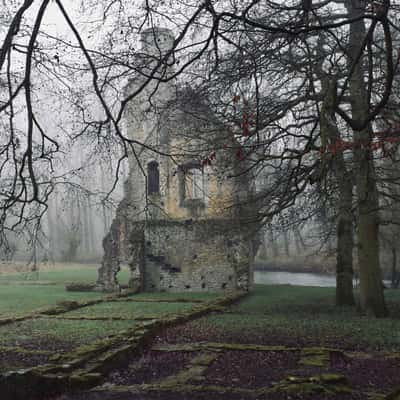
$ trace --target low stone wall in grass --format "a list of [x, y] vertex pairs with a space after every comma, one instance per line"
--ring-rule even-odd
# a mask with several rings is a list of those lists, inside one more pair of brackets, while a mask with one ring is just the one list
[[[132, 328], [79, 347], [75, 350], [61, 354], [55, 354], [49, 359], [47, 364], [21, 370], [5, 372], [0, 374], [0, 388], [1, 398], [16, 400], [41, 399], [45, 396], [66, 391], [78, 391], [92, 387], [101, 382], [106, 373], [128, 362], [131, 357], [143, 351], [156, 335], [166, 328], [189, 321], [214, 311], [220, 311], [225, 306], [243, 297], [247, 292], [230, 292], [211, 301], [194, 301], [191, 309], [165, 316], [159, 315], [147, 320], [138, 321]], [[40, 315], [45, 315], [56, 318], [68, 313], [73, 310], [99, 304], [105, 304], [120, 301], [135, 301], [134, 298], [124, 297], [120, 295], [114, 295], [105, 298], [83, 302], [64, 303], [41, 312]], [[164, 303], [180, 301], [171, 297]], [[32, 313], [29, 318], [38, 318], [38, 313]], [[150, 299], [149, 303], [157, 302], [157, 299]], [[85, 320], [85, 316], [79, 319]], [[185, 299], [185, 303], [189, 302]]]

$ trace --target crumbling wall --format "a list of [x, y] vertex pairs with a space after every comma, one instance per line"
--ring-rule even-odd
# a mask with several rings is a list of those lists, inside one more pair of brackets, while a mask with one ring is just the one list
[[[129, 153], [130, 171], [125, 187], [125, 198], [119, 207], [109, 233], [103, 241], [104, 257], [96, 286], [101, 290], [114, 291], [119, 289], [117, 275], [121, 261], [127, 261], [131, 269], [131, 285], [141, 290], [164, 291], [213, 291], [231, 289], [249, 289], [253, 281], [252, 270], [254, 252], [254, 204], [248, 203], [248, 196], [251, 191], [251, 177], [246, 173], [248, 166], [240, 156], [242, 147], [233, 138], [229, 130], [220, 123], [206, 102], [201, 100], [200, 95], [187, 87], [178, 90], [174, 81], [164, 82], [153, 81], [137, 96], [129, 102], [124, 115], [126, 135], [146, 145], [147, 149], [137, 146], [135, 155]], [[167, 50], [173, 41], [173, 33], [165, 29], [145, 30], [142, 37], [143, 49], [150, 57], [143, 56], [139, 63], [141, 68], [151, 68], [160, 49]], [[131, 93], [145, 81], [146, 77], [139, 74], [127, 86], [127, 94]], [[169, 154], [179, 153], [174, 158], [162, 157], [162, 153]], [[172, 65], [166, 74], [173, 73]], [[149, 186], [149, 175], [154, 178]], [[157, 171], [156, 176], [148, 172]]]
[[117, 209], [116, 216], [113, 221], [109, 232], [103, 240], [104, 255], [101, 266], [98, 271], [98, 278], [96, 284], [97, 290], [109, 292], [115, 292], [120, 290], [120, 286], [117, 277], [120, 267], [121, 262], [126, 262], [129, 266], [131, 273], [131, 277], [129, 286], [138, 290], [143, 290], [144, 262], [145, 252], [144, 241], [144, 222], [132, 220], [131, 215], [132, 213], [131, 206], [125, 198], [119, 205]]
[[231, 220], [188, 220], [184, 221], [150, 221], [145, 228], [145, 252], [146, 256], [144, 274], [144, 289], [150, 291], [169, 291], [173, 292], [188, 291], [216, 291], [234, 289], [238, 288], [248, 290], [252, 283], [252, 260], [251, 242], [244, 233], [247, 230], [234, 225]]
[[111, 225], [110, 230], [103, 240], [102, 244], [103, 244], [104, 253], [101, 266], [98, 270], [98, 278], [96, 284], [96, 288], [101, 291], [110, 292], [114, 292], [119, 291], [120, 288], [117, 279], [117, 275], [120, 269], [121, 239], [122, 235], [122, 215], [121, 211], [124, 205], [122, 201], [117, 210], [117, 215]]
[[252, 265], [253, 261], [252, 244], [248, 229], [237, 226], [230, 220], [197, 220], [174, 221], [170, 220], [130, 221], [126, 218], [126, 214], [121, 211], [113, 222], [110, 232], [104, 240], [105, 253], [102, 265], [99, 271], [98, 288], [105, 291], [115, 291], [120, 289], [116, 278], [121, 260], [127, 261], [132, 271], [132, 280], [131, 285], [138, 289], [146, 291], [166, 291], [171, 292], [194, 291], [216, 291], [238, 289], [249, 290], [253, 281]]

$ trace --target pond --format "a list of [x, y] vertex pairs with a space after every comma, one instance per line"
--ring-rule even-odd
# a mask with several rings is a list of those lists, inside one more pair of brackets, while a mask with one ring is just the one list
[[260, 284], [288, 284], [304, 286], [311, 286], [334, 287], [336, 284], [336, 279], [334, 275], [321, 274], [311, 273], [304, 273], [265, 271], [254, 271], [254, 279], [255, 283]]
[[[336, 279], [335, 275], [312, 273], [304, 273], [281, 271], [256, 271], [254, 273], [254, 282], [257, 284], [288, 284], [304, 286], [336, 287]], [[383, 284], [387, 287], [391, 287], [391, 282], [388, 280], [383, 280]], [[354, 280], [352, 285], [357, 286], [358, 282]]]

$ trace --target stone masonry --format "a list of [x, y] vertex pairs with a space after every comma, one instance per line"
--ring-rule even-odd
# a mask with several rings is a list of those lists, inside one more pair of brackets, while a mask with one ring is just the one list
[[[125, 196], [119, 207], [109, 232], [103, 241], [104, 257], [98, 274], [97, 289], [104, 291], [118, 291], [120, 287], [117, 278], [121, 262], [127, 263], [131, 271], [130, 286], [147, 291], [216, 291], [241, 288], [246, 290], [250, 288], [253, 280], [252, 265], [256, 249], [254, 212], [246, 201], [253, 190], [253, 180], [242, 172], [247, 168], [237, 156], [239, 145], [229, 134], [226, 128], [214, 117], [206, 103], [189, 87], [178, 87], [174, 81], [162, 82], [155, 80], [150, 82], [142, 93], [131, 101], [124, 117], [126, 134], [146, 146], [135, 145], [129, 157], [130, 171], [125, 186]], [[161, 65], [155, 76], [164, 77], [173, 73], [173, 64], [166, 56], [173, 45], [174, 37], [169, 30], [160, 28], [146, 30], [142, 34], [142, 54], [140, 74], [128, 83], [126, 90], [130, 93], [143, 83], [155, 65]]]

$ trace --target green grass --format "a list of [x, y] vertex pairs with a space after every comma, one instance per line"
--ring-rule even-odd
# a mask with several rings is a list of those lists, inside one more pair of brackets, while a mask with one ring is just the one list
[[[11, 284], [19, 282], [30, 283], [34, 283], [35, 281], [44, 282], [50, 282], [62, 284], [73, 282], [95, 283], [97, 279], [97, 270], [98, 266], [85, 266], [87, 265], [78, 266], [74, 265], [73, 267], [69, 266], [62, 268], [59, 267], [55, 270], [50, 270], [38, 271], [38, 273], [32, 273], [26, 272], [7, 274], [0, 274], [0, 283], [5, 283], [10, 282]], [[126, 285], [129, 280], [129, 272], [127, 268], [122, 268], [118, 275], [119, 282]]]
[[[89, 293], [67, 292], [64, 285], [71, 282], [79, 282], [94, 283], [97, 278], [97, 267], [93, 265], [87, 266], [85, 265], [79, 266], [75, 264], [71, 266], [67, 264], [63, 269], [61, 264], [54, 270], [49, 270], [39, 271], [36, 275], [26, 272], [7, 274], [0, 274], [0, 318], [15, 316], [19, 316], [43, 307], [55, 305], [59, 300], [79, 300], [95, 298], [102, 295], [99, 293]], [[127, 283], [129, 279], [129, 271], [124, 267], [118, 276], [122, 284]]]
[[[26, 273], [0, 274], [0, 318], [19, 316], [43, 307], [55, 305], [58, 301], [65, 300], [79, 300], [96, 298], [102, 295], [100, 293], [66, 292], [64, 285], [70, 282], [95, 282], [97, 277], [97, 267], [92, 265], [90, 266], [83, 265], [79, 266], [75, 265], [66, 265], [64, 269], [60, 264], [57, 269], [48, 271], [40, 271], [34, 280], [32, 274]], [[183, 298], [188, 300], [192, 299], [211, 300], [216, 298], [218, 294], [198, 293], [147, 293], [135, 295], [137, 299], [144, 299], [148, 298], [161, 299], [170, 299]], [[127, 268], [122, 268], [118, 276], [121, 283], [127, 283], [129, 279], [129, 272]], [[162, 313], [169, 307], [166, 305], [154, 305], [153, 309], [155, 313]], [[169, 309], [175, 312], [181, 309], [185, 309], [185, 305], [181, 307], [171, 305]], [[117, 308], [123, 310], [127, 309], [122, 304], [117, 307], [111, 306], [114, 312], [118, 312]], [[146, 314], [154, 314], [150, 310], [151, 305], [145, 305]], [[118, 314], [122, 316], [123, 312], [121, 310]], [[136, 309], [133, 304], [131, 310]], [[83, 313], [87, 312], [82, 310]]]
[[[90, 292], [67, 292], [64, 285], [69, 282], [95, 282], [97, 275], [97, 268], [93, 266], [67, 265], [63, 269], [59, 264], [55, 270], [41, 270], [34, 281], [32, 274], [20, 273], [4, 274], [0, 275], [0, 318], [19, 316], [44, 308], [50, 307], [63, 300], [84, 300], [102, 297], [102, 293]], [[85, 344], [106, 336], [118, 333], [135, 325], [135, 321], [70, 320], [51, 318], [41, 318], [17, 322], [0, 327], [0, 345], [17, 346], [39, 349], [53, 349], [58, 350]], [[143, 316], [151, 316], [156, 315], [163, 316], [188, 310], [192, 308], [195, 303], [141, 302], [127, 302], [122, 301], [104, 303], [79, 309], [59, 316], [120, 317], [135, 318]], [[166, 299], [170, 300], [180, 298], [188, 300], [196, 299], [207, 300], [214, 300], [219, 295], [204, 293], [145, 293], [135, 295], [136, 300], [149, 299]], [[119, 273], [119, 278], [122, 283], [127, 283], [129, 276], [129, 271], [125, 268]]]
[[22, 315], [40, 308], [55, 305], [58, 301], [65, 300], [79, 300], [97, 298], [102, 295], [99, 293], [90, 293], [67, 292], [63, 285], [0, 285], [0, 318]]
[[118, 333], [134, 326], [134, 321], [96, 321], [64, 320], [49, 318], [41, 318], [39, 319], [23, 321], [0, 327], [0, 345], [7, 346], [16, 346], [40, 349], [52, 349], [56, 350], [60, 348], [73, 347], [90, 343], [94, 340]]
[[211, 301], [222, 295], [221, 293], [201, 292], [194, 292], [176, 293], [156, 292], [151, 293], [140, 293], [135, 295], [134, 298], [139, 300], [142, 299], [152, 298], [153, 299], [175, 299], [196, 300]]
[[[391, 318], [377, 319], [359, 315], [356, 309], [347, 307], [338, 308], [334, 306], [335, 288], [305, 287], [286, 285], [256, 285], [255, 290], [239, 303], [232, 306], [227, 313], [218, 313], [192, 322], [194, 329], [216, 331], [239, 337], [245, 342], [256, 336], [277, 341], [281, 338], [294, 344], [306, 343], [316, 345], [340, 346], [344, 348], [369, 348], [395, 350], [400, 351], [400, 290], [385, 290], [385, 294], [391, 313]], [[38, 309], [51, 306], [62, 300], [82, 300], [100, 297], [100, 293], [86, 293], [66, 292], [63, 285], [68, 282], [95, 282], [97, 272], [94, 266], [75, 266], [69, 268], [40, 272], [39, 277], [40, 281], [54, 282], [52, 285], [42, 285], [32, 282], [28, 285], [21, 284], [26, 277], [24, 273], [0, 276], [0, 318], [22, 315]], [[78, 321], [46, 319], [27, 321], [1, 327], [0, 336], [2, 341], [17, 343], [30, 335], [44, 341], [67, 338], [77, 343], [85, 343], [95, 338], [114, 333], [132, 325], [134, 321]], [[190, 309], [194, 303], [111, 302], [71, 311], [66, 316], [110, 316], [134, 318], [139, 316], [166, 315]], [[136, 300], [159, 299], [214, 300], [220, 294], [206, 293], [144, 293], [133, 296]], [[128, 270], [123, 270], [123, 280], [128, 278]]]
[[231, 307], [228, 313], [208, 316], [193, 322], [194, 329], [215, 330], [241, 337], [245, 342], [247, 337], [269, 337], [276, 341], [280, 338], [293, 344], [306, 342], [318, 345], [332, 345], [347, 348], [360, 348], [365, 347], [400, 351], [400, 316], [399, 312], [400, 298], [400, 291], [387, 290], [386, 295], [392, 314], [392, 318], [377, 319], [360, 315], [355, 308], [345, 307], [338, 308], [334, 306], [334, 288], [307, 287], [299, 287], [287, 285], [271, 286], [257, 285], [252, 293], [238, 304]]
[[63, 315], [68, 317], [71, 316], [110, 317], [114, 316], [115, 317], [136, 318], [142, 316], [151, 316], [155, 315], [159, 316], [163, 316], [189, 310], [193, 307], [191, 303], [171, 303], [163, 302], [165, 303], [141, 302], [110, 302], [108, 303], [103, 303], [71, 311]]

